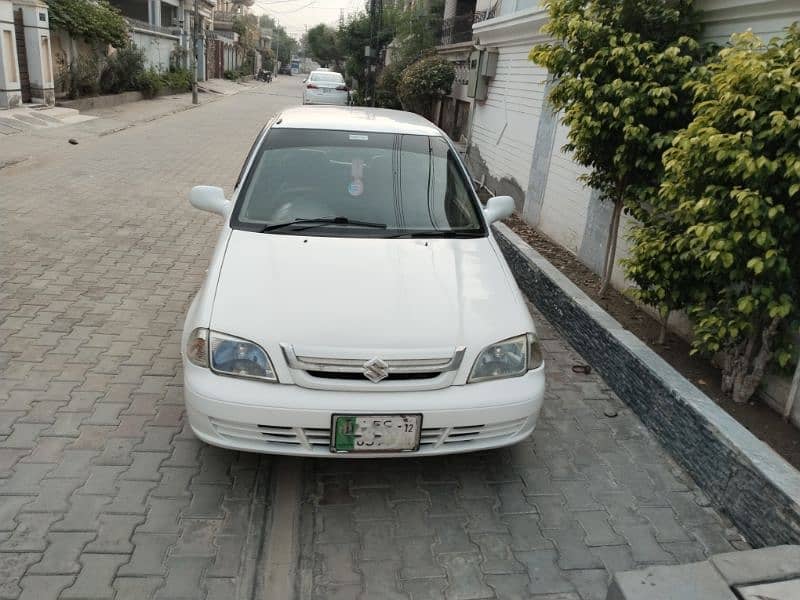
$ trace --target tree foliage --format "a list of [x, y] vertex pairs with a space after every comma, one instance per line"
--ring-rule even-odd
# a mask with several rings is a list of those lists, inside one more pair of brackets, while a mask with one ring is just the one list
[[570, 128], [566, 148], [580, 165], [590, 168], [583, 181], [601, 192], [601, 198], [615, 203], [609, 230], [600, 292], [606, 292], [614, 266], [617, 234], [623, 208], [638, 218], [651, 203], [663, 171], [661, 155], [671, 142], [675, 131], [689, 123], [691, 103], [682, 85], [700, 57], [701, 49], [694, 37], [699, 31], [690, 0], [547, 0], [551, 20], [545, 27], [556, 41], [537, 45], [530, 52], [530, 60], [548, 68], [556, 82], [550, 94], [550, 102], [555, 109], [563, 112], [563, 122]]
[[[694, 323], [694, 351], [722, 356], [723, 390], [740, 403], [750, 398], [757, 388], [771, 360], [783, 367], [790, 363], [800, 312], [800, 25], [789, 28], [786, 38], [765, 45], [751, 33], [739, 35], [687, 86], [695, 97], [695, 117], [685, 130], [679, 132], [664, 157], [665, 175], [657, 206], [668, 226], [659, 232], [669, 247], [668, 258], [681, 257], [680, 262], [667, 265], [679, 274], [658, 284], [668, 269], [656, 269], [643, 281], [652, 290], [660, 289], [683, 300]], [[634, 252], [630, 262], [635, 269], [642, 269], [654, 256], [656, 251]], [[650, 244], [657, 236], [641, 235]]]
[[140, 80], [145, 72], [145, 58], [144, 51], [133, 44], [129, 44], [110, 55], [103, 68], [100, 79], [100, 87], [103, 93], [112, 94], [139, 89]]
[[287, 64], [291, 61], [291, 57], [299, 50], [299, 42], [294, 38], [289, 35], [285, 28], [277, 23], [273, 18], [263, 13], [259, 18], [259, 23], [261, 27], [272, 29], [273, 33], [272, 42], [272, 48], [275, 53], [275, 58], [282, 64]]
[[306, 37], [306, 41], [311, 57], [321, 65], [325, 67], [338, 68], [342, 57], [337, 42], [337, 31], [333, 28], [323, 23], [309, 29]]
[[394, 9], [388, 7], [384, 12], [384, 26], [378, 31], [376, 40], [372, 40], [370, 36], [370, 22], [368, 14], [363, 11], [351, 15], [337, 30], [337, 45], [343, 64], [343, 70], [348, 80], [355, 80], [356, 86], [362, 92], [366, 89], [369, 60], [364, 53], [364, 48], [376, 43], [378, 48], [383, 48], [394, 38], [393, 21]]
[[376, 106], [384, 108], [401, 109], [402, 107], [398, 93], [398, 87], [403, 72], [407, 65], [403, 62], [393, 62], [383, 68], [378, 78], [376, 85]]
[[439, 43], [442, 25], [443, 2], [437, 0], [428, 4], [422, 3], [408, 10], [397, 8], [390, 13], [391, 23], [391, 29], [396, 45], [392, 61], [408, 65], [424, 56]]
[[92, 44], [105, 44], [120, 48], [128, 44], [130, 40], [128, 33], [128, 24], [116, 7], [112, 6], [105, 0], [47, 0], [50, 28], [54, 30], [62, 30], [77, 38], [81, 38]]
[[259, 20], [255, 15], [249, 14], [243, 14], [234, 16], [232, 24], [232, 30], [239, 35], [239, 44], [246, 50], [255, 48], [259, 44], [260, 35]]
[[[371, 31], [369, 14], [363, 10], [352, 14], [334, 30], [324, 25], [318, 25], [308, 31], [307, 44], [313, 56], [320, 62], [341, 69], [349, 81], [354, 79], [359, 92], [353, 97], [366, 99], [363, 95], [372, 77], [377, 77], [375, 96], [376, 105], [400, 108], [395, 88], [400, 72], [436, 45], [441, 31], [441, 15], [443, 7], [441, 0], [407, 9], [401, 5], [388, 3], [384, 7], [381, 24], [375, 31]], [[391, 65], [382, 68], [380, 62], [366, 57], [364, 51], [365, 47], [375, 48], [378, 57], [384, 57], [390, 42], [392, 46]], [[315, 48], [312, 33], [318, 31], [326, 35], [319, 35], [322, 41], [321, 48]], [[329, 35], [333, 31], [335, 40], [335, 52], [331, 47]], [[377, 67], [375, 72], [369, 71], [372, 66]], [[381, 73], [387, 70], [389, 74], [385, 76]]]
[[397, 84], [397, 93], [404, 109], [414, 112], [431, 119], [435, 101], [449, 93], [455, 76], [455, 69], [451, 62], [437, 55], [431, 55], [413, 63], [403, 71]]

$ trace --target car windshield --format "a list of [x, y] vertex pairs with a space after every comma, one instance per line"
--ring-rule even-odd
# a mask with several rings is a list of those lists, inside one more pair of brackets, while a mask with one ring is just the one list
[[310, 76], [310, 81], [315, 82], [321, 82], [342, 83], [344, 82], [342, 75], [334, 72], [328, 73], [322, 72], [324, 73], [312, 73]]
[[443, 137], [366, 132], [273, 128], [257, 153], [239, 196], [231, 221], [233, 228], [280, 233], [302, 233], [306, 235], [337, 235], [375, 237], [485, 235], [478, 204], [458, 160]]

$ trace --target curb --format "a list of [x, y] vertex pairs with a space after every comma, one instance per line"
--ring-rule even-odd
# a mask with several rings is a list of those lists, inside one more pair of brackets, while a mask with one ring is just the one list
[[[136, 91], [130, 91], [114, 94], [109, 94], [93, 96], [71, 100], [62, 100], [57, 102], [55, 106], [74, 109], [82, 112], [87, 110], [106, 109], [134, 102], [142, 101], [147, 99], [142, 92]], [[188, 92], [173, 90], [169, 88], [164, 88], [152, 98], [156, 98], [178, 94], [183, 94]]]
[[762, 441], [758, 439], [630, 332], [624, 328], [551, 264], [505, 225], [496, 223], [494, 231], [497, 240], [522, 291], [582, 356], [593, 365], [611, 388], [637, 415], [707, 495], [718, 510], [728, 515], [751, 544], [755, 547], [800, 543], [800, 473]]

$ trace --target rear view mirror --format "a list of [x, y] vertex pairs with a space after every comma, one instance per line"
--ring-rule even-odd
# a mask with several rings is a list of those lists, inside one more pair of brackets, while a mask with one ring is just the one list
[[513, 214], [515, 207], [514, 199], [510, 196], [495, 196], [488, 200], [484, 209], [483, 208], [484, 215], [488, 223], [491, 224], [497, 221], [505, 219], [509, 217]]
[[219, 187], [211, 186], [196, 186], [191, 189], [189, 200], [192, 206], [201, 210], [218, 214], [222, 216], [227, 216], [230, 203], [225, 197], [223, 189]]

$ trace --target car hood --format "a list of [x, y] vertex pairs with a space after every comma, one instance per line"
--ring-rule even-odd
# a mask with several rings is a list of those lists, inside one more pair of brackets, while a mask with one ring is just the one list
[[266, 347], [284, 343], [299, 349], [346, 348], [357, 350], [448, 349], [477, 342], [487, 344], [531, 329], [531, 318], [507, 270], [489, 238], [453, 239], [383, 239], [263, 234], [234, 230], [230, 236], [218, 282], [211, 320], [212, 329], [255, 341]]

